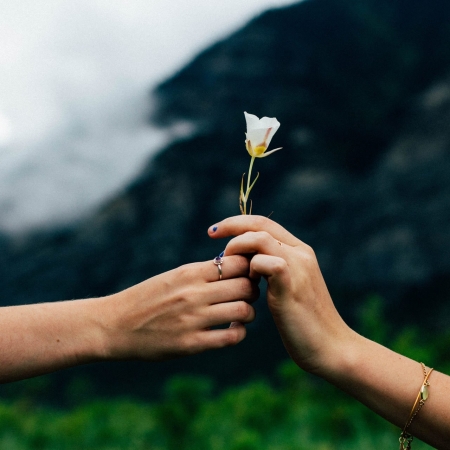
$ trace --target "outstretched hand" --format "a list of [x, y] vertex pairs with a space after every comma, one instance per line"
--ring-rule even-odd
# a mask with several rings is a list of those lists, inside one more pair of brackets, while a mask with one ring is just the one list
[[[189, 264], [156, 276], [116, 294], [99, 298], [17, 306], [1, 308], [0, 327], [4, 332], [0, 335], [0, 382], [7, 382], [43, 374], [64, 368], [97, 361], [125, 359], [163, 360], [236, 344], [244, 339], [246, 332], [244, 324], [252, 321], [256, 315], [251, 303], [259, 297], [258, 285], [248, 278], [249, 260], [243, 256], [236, 255], [224, 258], [221, 280], [217, 266], [211, 261]], [[232, 323], [228, 328], [216, 328], [221, 325]]]
[[335, 352], [339, 351], [345, 340], [351, 338], [352, 332], [340, 317], [333, 303], [320, 270], [314, 251], [310, 247], [272, 220], [259, 216], [242, 215], [228, 218], [209, 228], [208, 232], [211, 238], [220, 238], [237, 236], [226, 245], [225, 255], [254, 255], [250, 264], [250, 278], [266, 277], [268, 283], [267, 298], [268, 304], [287, 350], [296, 363], [305, 370], [318, 373], [330, 364]]
[[[109, 308], [110, 319], [108, 329], [110, 347], [108, 359], [134, 358], [152, 360], [167, 359], [236, 344], [245, 339], [246, 331], [244, 324], [252, 321], [256, 314], [250, 303], [258, 298], [259, 292], [257, 284], [248, 278], [249, 268], [249, 260], [241, 255], [225, 257], [222, 267], [223, 277], [219, 282], [219, 274], [217, 266], [211, 261], [188, 264], [149, 279], [111, 297]], [[218, 329], [212, 327], [231, 323], [231, 327]]]

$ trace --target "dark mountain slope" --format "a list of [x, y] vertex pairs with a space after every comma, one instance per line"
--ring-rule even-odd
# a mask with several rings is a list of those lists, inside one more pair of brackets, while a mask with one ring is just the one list
[[[396, 132], [412, 94], [417, 93], [437, 77], [443, 76], [449, 65], [450, 8], [445, 1], [376, 1], [308, 0], [290, 7], [265, 13], [229, 39], [212, 46], [176, 75], [161, 85], [155, 93], [158, 104], [154, 117], [161, 125], [182, 119], [196, 121], [210, 130], [242, 131], [239, 115], [245, 110], [282, 118], [283, 129], [289, 134], [282, 143], [293, 150], [288, 163], [341, 166], [358, 174], [369, 167]], [[305, 129], [318, 140], [317, 146], [303, 146]]]

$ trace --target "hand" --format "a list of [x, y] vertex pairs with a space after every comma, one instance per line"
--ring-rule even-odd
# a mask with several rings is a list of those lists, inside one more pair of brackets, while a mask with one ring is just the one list
[[220, 238], [231, 236], [237, 236], [228, 243], [224, 255], [254, 254], [250, 266], [250, 278], [266, 277], [268, 283], [267, 298], [268, 304], [287, 350], [296, 363], [305, 370], [319, 374], [331, 364], [335, 355], [342, 351], [342, 346], [354, 333], [344, 322], [339, 315], [333, 303], [320, 270], [314, 251], [308, 246], [272, 220], [259, 216], [246, 216], [242, 215], [226, 219], [207, 230], [211, 238]]
[[[223, 279], [219, 281], [218, 268], [210, 261], [186, 265], [149, 279], [124, 291], [104, 299], [106, 342], [105, 358], [110, 359], [130, 359], [163, 360], [236, 344], [243, 340], [246, 334], [244, 324], [254, 320], [255, 312], [250, 303], [258, 298], [259, 290], [256, 283], [248, 280], [249, 260], [242, 256], [225, 257], [222, 267]], [[231, 323], [230, 327], [225, 329], [210, 329], [227, 323]]]
[[[266, 277], [268, 284], [267, 301], [288, 352], [299, 366], [323, 378], [354, 397], [380, 415], [399, 427], [403, 427], [417, 395], [417, 388], [424, 375], [420, 364], [356, 333], [347, 326], [336, 311], [326, 286], [313, 250], [276, 223], [264, 217], [252, 216], [239, 216], [226, 219], [208, 230], [210, 237], [219, 238], [235, 235], [224, 250], [227, 256], [239, 254], [254, 255], [250, 264], [250, 278]], [[426, 405], [411, 425], [408, 431], [436, 448], [450, 448], [450, 430], [449, 426], [450, 408], [448, 400], [450, 393], [450, 377], [434, 370], [431, 377], [434, 395], [430, 395]]]

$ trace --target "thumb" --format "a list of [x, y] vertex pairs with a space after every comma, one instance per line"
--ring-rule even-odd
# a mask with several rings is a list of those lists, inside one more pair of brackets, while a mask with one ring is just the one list
[[250, 278], [255, 278], [258, 276], [264, 276], [267, 280], [271, 294], [275, 296], [283, 295], [289, 290], [290, 282], [289, 266], [285, 260], [280, 257], [261, 254], [257, 254], [252, 259], [250, 265]]

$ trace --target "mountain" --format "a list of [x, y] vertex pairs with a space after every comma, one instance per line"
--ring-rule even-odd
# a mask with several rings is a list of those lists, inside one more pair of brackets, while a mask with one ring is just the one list
[[[277, 117], [282, 125], [272, 144], [284, 149], [255, 165], [261, 176], [252, 194], [255, 214], [268, 215], [315, 248], [328, 285], [344, 318], [352, 322], [362, 300], [370, 293], [379, 293], [386, 299], [389, 314], [397, 320], [444, 326], [450, 314], [446, 305], [449, 289], [450, 207], [450, 137], [447, 125], [450, 119], [450, 4], [437, 0], [377, 0], [308, 0], [289, 7], [268, 11], [231, 36], [207, 49], [178, 73], [160, 85], [153, 94], [157, 105], [150, 120], [164, 128], [188, 121], [198, 131], [191, 137], [175, 142], [150, 161], [133, 184], [91, 216], [67, 228], [0, 238], [0, 274], [3, 305], [99, 296], [115, 292], [155, 274], [187, 262], [212, 259], [226, 244], [207, 239], [206, 228], [224, 217], [238, 213], [238, 189], [249, 160], [244, 145], [244, 112]], [[270, 373], [275, 362], [286, 357], [263, 301], [258, 304], [258, 321], [250, 326], [248, 340], [236, 348], [157, 365], [146, 364], [101, 364], [56, 375], [56, 380], [86, 372], [96, 377], [98, 392], [138, 393], [142, 396], [154, 396], [166, 375], [180, 370], [214, 375], [221, 383], [238, 382], [244, 377]], [[434, 307], [423, 315], [423, 298]]]

